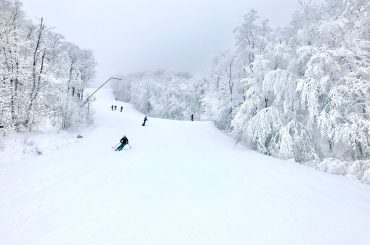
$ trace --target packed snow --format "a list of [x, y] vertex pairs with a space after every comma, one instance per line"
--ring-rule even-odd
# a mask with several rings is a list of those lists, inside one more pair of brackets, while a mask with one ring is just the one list
[[[210, 245], [263, 244], [370, 245], [370, 187], [350, 178], [323, 173], [302, 165], [265, 156], [235, 144], [233, 140], [218, 130], [209, 122], [196, 122], [178, 121], [150, 118], [145, 128], [141, 126], [144, 116], [129, 105], [115, 101], [110, 90], [99, 92], [95, 105], [95, 129], [87, 134], [78, 144], [72, 144], [56, 151], [26, 160], [12, 161], [0, 164], [0, 244], [14, 245], [28, 244], [138, 244], [159, 245], [172, 244]], [[111, 148], [126, 134], [132, 147], [117, 153]], [[123, 112], [110, 110], [112, 104], [124, 107]]]

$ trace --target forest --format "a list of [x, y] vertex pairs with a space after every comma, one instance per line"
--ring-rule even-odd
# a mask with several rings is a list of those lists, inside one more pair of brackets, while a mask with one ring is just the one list
[[0, 0], [0, 76], [1, 80], [0, 89], [0, 127], [4, 134], [11, 132], [29, 131], [37, 128], [41, 125], [47, 124], [59, 129], [70, 129], [89, 123], [90, 118], [89, 106], [81, 107], [82, 102], [86, 94], [85, 89], [89, 81], [94, 78], [96, 65], [92, 51], [82, 49], [66, 40], [62, 35], [52, 31], [52, 28], [48, 27], [42, 17], [36, 24], [28, 18], [22, 8], [22, 3], [16, 0]]

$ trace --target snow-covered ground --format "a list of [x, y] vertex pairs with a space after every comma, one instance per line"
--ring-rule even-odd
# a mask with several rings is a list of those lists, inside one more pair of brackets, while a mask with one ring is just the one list
[[49, 130], [42, 130], [34, 132], [23, 132], [10, 134], [5, 137], [0, 139], [0, 164], [7, 163], [13, 161], [31, 158], [33, 157], [51, 153], [51, 152], [56, 151], [68, 145], [76, 143], [80, 141], [77, 136], [82, 133], [78, 131], [70, 132], [62, 131], [58, 131], [54, 129]]
[[[124, 113], [110, 111], [111, 104], [122, 105], [113, 100], [109, 89], [100, 93], [95, 104], [96, 114], [96, 129], [84, 137], [79, 144], [72, 144], [57, 151], [27, 160], [6, 162], [0, 165], [0, 244], [77, 244], [178, 245], [182, 244], [201, 245], [267, 244], [360, 245], [370, 245], [370, 187], [349, 178], [322, 173], [308, 167], [268, 157], [235, 145], [232, 139], [223, 134], [209, 122], [184, 122], [150, 118], [147, 127], [141, 127], [143, 115], [124, 103]], [[125, 133], [133, 148], [117, 153], [111, 149]]]

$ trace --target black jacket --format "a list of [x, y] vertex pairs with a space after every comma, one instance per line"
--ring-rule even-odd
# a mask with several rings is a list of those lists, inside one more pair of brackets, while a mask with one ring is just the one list
[[126, 144], [124, 145], [129, 144], [128, 138], [127, 137], [123, 137], [120, 141], [121, 144]]

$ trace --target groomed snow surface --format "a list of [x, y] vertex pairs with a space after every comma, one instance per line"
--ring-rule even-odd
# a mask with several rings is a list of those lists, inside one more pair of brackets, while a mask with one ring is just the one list
[[[72, 144], [57, 151], [22, 161], [14, 161], [0, 164], [0, 244], [36, 244], [69, 244], [182, 245], [207, 245], [266, 244], [301, 245], [305, 244], [320, 245], [370, 245], [370, 187], [350, 178], [323, 173], [301, 165], [268, 157], [234, 144], [233, 140], [216, 129], [210, 122], [183, 122], [150, 118], [147, 127], [141, 127], [143, 116], [129, 105], [114, 101], [109, 89], [100, 93], [95, 104], [96, 116], [96, 129], [86, 135], [79, 144]], [[125, 133], [128, 137], [133, 148], [117, 153], [111, 149]], [[112, 104], [124, 105], [124, 112], [109, 110]]]

